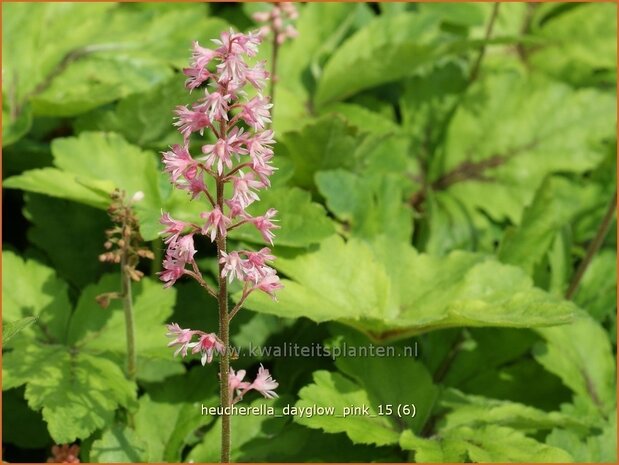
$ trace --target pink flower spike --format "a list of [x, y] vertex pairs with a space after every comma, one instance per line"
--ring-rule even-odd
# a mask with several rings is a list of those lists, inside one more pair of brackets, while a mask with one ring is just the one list
[[212, 242], [214, 241], [217, 234], [219, 231], [220, 236], [226, 237], [227, 229], [231, 224], [231, 220], [223, 214], [218, 205], [217, 204], [211, 212], [205, 212], [200, 215], [206, 222], [202, 229], [202, 234], [209, 236]]
[[211, 123], [206, 113], [189, 109], [185, 106], [177, 106], [175, 112], [177, 115], [177, 121], [173, 124], [178, 127], [180, 132], [186, 140], [194, 132], [198, 132], [203, 135], [204, 128], [209, 127]]
[[273, 106], [268, 99], [258, 95], [245, 104], [240, 114], [240, 116], [245, 122], [256, 130], [263, 129], [266, 125], [266, 124], [271, 122], [270, 113], [269, 109]]
[[174, 353], [175, 358], [181, 352], [182, 357], [186, 357], [189, 345], [193, 337], [194, 331], [187, 329], [183, 329], [176, 323], [171, 324], [167, 325], [168, 333], [165, 335], [168, 337], [174, 337], [175, 339], [168, 343], [168, 347], [172, 347], [177, 345], [180, 346]]
[[263, 216], [255, 217], [250, 220], [259, 231], [264, 239], [266, 241], [273, 245], [273, 238], [276, 236], [270, 231], [273, 229], [277, 229], [280, 227], [276, 225], [270, 220], [277, 214], [277, 210], [271, 208]]
[[220, 354], [224, 352], [224, 347], [217, 337], [214, 333], [210, 333], [202, 335], [197, 343], [190, 344], [190, 347], [192, 347], [192, 353], [201, 353], [201, 364], [204, 366], [207, 362], [210, 363], [212, 362], [214, 352], [220, 353]]
[[162, 214], [160, 221], [160, 223], [166, 226], [166, 229], [159, 234], [164, 235], [169, 235], [165, 241], [165, 243], [175, 242], [179, 237], [180, 233], [184, 230], [187, 224], [181, 221], [174, 220], [167, 212]]
[[228, 387], [230, 392], [230, 396], [233, 396], [234, 391], [236, 391], [236, 395], [241, 398], [245, 393], [251, 389], [251, 384], [243, 380], [245, 376], [246, 372], [245, 370], [240, 370], [236, 372], [231, 368], [230, 368], [228, 380]]
[[259, 392], [266, 398], [270, 399], [279, 397], [274, 391], [279, 385], [271, 376], [268, 369], [265, 369], [261, 364], [256, 378], [252, 384], [251, 384], [250, 388], [255, 390]]
[[188, 179], [192, 179], [196, 177], [198, 169], [197, 168], [197, 163], [191, 156], [186, 145], [184, 146], [176, 144], [171, 147], [171, 151], [162, 152], [163, 158], [163, 162], [165, 166], [165, 171], [170, 175], [173, 182], [177, 181], [179, 177], [184, 176]]

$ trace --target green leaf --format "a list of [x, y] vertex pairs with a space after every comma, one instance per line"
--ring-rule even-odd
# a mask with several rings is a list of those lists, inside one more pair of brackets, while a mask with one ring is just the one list
[[560, 427], [579, 428], [586, 431], [586, 424], [578, 419], [559, 412], [548, 412], [519, 403], [465, 394], [454, 389], [450, 389], [442, 394], [441, 405], [451, 410], [445, 415], [441, 428], [442, 431], [463, 426], [474, 428], [490, 425], [504, 426], [528, 432], [532, 432]]
[[[303, 388], [299, 392], [300, 399], [295, 407], [310, 409], [314, 406], [333, 409], [332, 413], [326, 415], [306, 416], [296, 416], [294, 421], [311, 428], [318, 428], [330, 433], [337, 433], [344, 432], [354, 443], [382, 445], [395, 444], [398, 440], [398, 435], [392, 423], [385, 417], [377, 415], [377, 411], [373, 408], [366, 392], [359, 386], [339, 374], [325, 371], [318, 371], [313, 374], [314, 383]], [[368, 406], [370, 414], [343, 417], [344, 408], [351, 406], [361, 407]]]
[[[394, 410], [393, 416], [387, 417], [391, 422], [394, 430], [405, 426], [417, 432], [421, 431], [429, 416], [438, 397], [438, 388], [434, 384], [431, 376], [425, 366], [421, 363], [413, 360], [394, 357], [359, 357], [341, 357], [336, 360], [336, 365], [342, 372], [355, 380], [358, 384], [364, 388], [373, 409], [378, 412], [382, 405], [383, 412], [386, 405], [391, 405]], [[415, 417], [404, 415], [400, 418], [397, 413], [398, 406], [406, 405], [410, 407], [413, 403], [415, 407]], [[356, 343], [357, 347], [369, 347], [369, 341], [358, 338], [352, 340], [347, 337], [347, 344]], [[395, 380], [399, 382], [385, 383], [385, 380]]]
[[540, 443], [515, 430], [500, 426], [486, 426], [478, 428], [463, 427], [451, 430], [439, 438], [435, 439], [425, 439], [414, 436], [410, 431], [405, 431], [400, 438], [400, 444], [402, 448], [415, 451], [415, 462], [436, 462], [440, 463], [453, 462], [459, 463], [466, 462], [572, 462], [572, 457], [563, 450]]
[[315, 175], [316, 184], [321, 195], [325, 197], [328, 209], [334, 213], [336, 217], [350, 228], [352, 234], [364, 238], [371, 238], [381, 234], [387, 235], [395, 240], [409, 241], [412, 234], [412, 217], [410, 209], [406, 207], [403, 201], [403, 185], [402, 180], [394, 175], [386, 175], [366, 177], [359, 176], [344, 170], [334, 170], [332, 171], [320, 171]]
[[617, 459], [617, 436], [616, 415], [611, 415], [609, 422], [602, 430], [601, 434], [593, 435], [589, 435], [586, 437], [581, 437], [574, 431], [562, 429], [555, 429], [547, 436], [546, 441], [548, 445], [561, 448], [569, 452], [573, 457], [575, 462], [582, 463], [590, 462], [597, 463], [615, 463]]
[[32, 125], [32, 109], [27, 105], [21, 108], [15, 108], [15, 103], [13, 108], [7, 108], [8, 105], [5, 98], [3, 103], [2, 114], [3, 125], [2, 128], [2, 146], [5, 147], [14, 143], [23, 137], [30, 129]]
[[16, 324], [18, 320], [28, 317], [36, 317], [36, 326], [23, 329], [20, 334], [35, 335], [37, 339], [49, 342], [61, 342], [65, 340], [65, 329], [71, 313], [71, 307], [68, 297], [66, 283], [57, 278], [53, 270], [33, 260], [25, 260], [9, 251], [5, 251], [2, 255], [3, 278], [2, 283], [2, 298], [3, 322]]
[[[397, 16], [383, 16], [375, 19], [343, 43], [328, 61], [319, 82], [314, 101], [318, 108], [336, 100], [342, 100], [362, 90], [412, 75], [421, 67], [430, 63], [444, 52], [446, 48], [438, 43], [439, 32], [437, 18], [431, 14], [403, 13]], [[359, 73], [350, 73], [355, 69], [364, 71]]]
[[[94, 299], [99, 294], [118, 291], [120, 287], [120, 277], [116, 274], [107, 274], [96, 284], [86, 287], [81, 295], [70, 323], [68, 334], [68, 343], [77, 345], [80, 349], [95, 353], [106, 352], [125, 354], [126, 350], [124, 311], [120, 300], [113, 300], [108, 308], [102, 310]], [[172, 313], [176, 295], [176, 289], [164, 289], [160, 283], [149, 278], [143, 278], [140, 282], [132, 284], [133, 300], [133, 310], [137, 353], [141, 359], [166, 359], [173, 360], [172, 351], [166, 347], [165, 328], [164, 323]], [[142, 377], [139, 370], [138, 377]]]
[[47, 423], [50, 434], [56, 443], [72, 443], [78, 438], [84, 438], [106, 425], [112, 418], [115, 409], [119, 406], [130, 407], [135, 401], [136, 386], [126, 379], [120, 368], [111, 361], [83, 353], [78, 353], [61, 346], [50, 346], [30, 345], [18, 350], [13, 350], [3, 356], [3, 390], [26, 384], [26, 398], [30, 407], [34, 410], [42, 409], [43, 417]]
[[[537, 77], [525, 78], [519, 72], [505, 71], [489, 72], [470, 88], [450, 124], [445, 145], [445, 157], [434, 157], [430, 173], [434, 182], [448, 183], [446, 187], [452, 195], [462, 200], [469, 210], [481, 209], [497, 222], [507, 220], [519, 225], [524, 206], [530, 204], [538, 188], [549, 173], [560, 172], [581, 173], [595, 168], [605, 157], [599, 141], [613, 136], [616, 103], [611, 95], [589, 89], [573, 90], [565, 85]], [[464, 178], [454, 182], [460, 175]]]
[[[84, 184], [83, 179], [71, 173], [54, 168], [41, 168], [27, 171], [19, 175], [8, 178], [3, 184], [5, 188], [19, 189], [39, 194], [43, 194], [82, 203], [86, 205], [101, 209], [105, 209], [109, 204], [109, 196], [103, 195], [99, 192], [90, 188]], [[110, 185], [110, 193], [113, 189], [113, 185]]]
[[[166, 63], [156, 58], [134, 54], [128, 54], [121, 49], [109, 52], [105, 51], [93, 54], [77, 60], [55, 78], [45, 90], [33, 96], [31, 100], [33, 110], [37, 115], [50, 116], [73, 116], [86, 112], [130, 94], [148, 89], [167, 80], [172, 74]], [[115, 47], [100, 47], [104, 50]]]
[[551, 177], [545, 180], [538, 190], [531, 204], [525, 208], [519, 227], [515, 229], [507, 229], [500, 246], [498, 256], [502, 262], [521, 266], [528, 274], [532, 274], [534, 266], [537, 265], [551, 245], [553, 239], [560, 229], [571, 222], [577, 214], [590, 208], [596, 203], [600, 193], [595, 185], [580, 186], [563, 178]]
[[295, 93], [307, 91], [303, 85], [308, 73], [315, 74], [319, 73], [324, 60], [324, 56], [333, 51], [351, 29], [362, 5], [343, 3], [308, 3], [299, 8], [299, 18], [295, 26], [299, 32], [298, 37], [283, 46], [281, 50], [281, 57], [278, 67], [281, 83]]
[[544, 39], [541, 46], [537, 46], [532, 52], [529, 59], [533, 66], [559, 79], [578, 85], [596, 84], [601, 83], [612, 84], [616, 81], [617, 55], [617, 46], [614, 38], [617, 34], [617, 5], [603, 4], [584, 4], [559, 14], [543, 22], [542, 26], [532, 29], [535, 36]]
[[617, 256], [615, 251], [607, 250], [603, 250], [594, 257], [584, 275], [574, 299], [579, 306], [584, 309], [597, 321], [602, 322], [608, 317], [611, 317], [615, 313], [617, 298]]
[[456, 4], [446, 3], [420, 3], [419, 6], [420, 11], [426, 13], [431, 13], [437, 16], [444, 22], [469, 27], [479, 26], [484, 24], [485, 17], [484, 12], [484, 5], [477, 3], [460, 3]]
[[340, 115], [353, 126], [360, 128], [363, 132], [370, 132], [376, 134], [396, 134], [401, 132], [401, 127], [391, 119], [380, 113], [378, 113], [358, 104], [344, 103], [339, 102], [328, 106], [323, 109], [321, 113], [325, 115], [333, 113]]
[[518, 268], [499, 264], [491, 258], [478, 254], [455, 252], [444, 258], [419, 254], [407, 244], [389, 241], [381, 237], [371, 246], [353, 237], [346, 244], [339, 236], [332, 236], [322, 242], [318, 249], [305, 254], [286, 257], [281, 253], [274, 265], [289, 279], [283, 279], [284, 288], [278, 294], [279, 303], [263, 295], [252, 294], [246, 303], [249, 309], [289, 317], [305, 316], [317, 322], [339, 320], [377, 337], [400, 337], [453, 326], [531, 327], [567, 323], [571, 320], [575, 307], [534, 287], [528, 277]]
[[131, 463], [144, 462], [148, 456], [148, 452], [147, 445], [141, 440], [137, 436], [131, 429], [125, 426], [115, 424], [104, 431], [100, 439], [93, 442], [90, 451], [90, 461], [97, 463]]
[[[136, 433], [147, 445], [148, 454], [144, 456], [143, 461], [152, 462], [176, 462], [181, 460], [182, 447], [186, 445], [185, 440], [197, 429], [208, 425], [215, 419], [201, 413], [201, 405], [195, 402], [189, 403], [156, 402], [147, 394], [140, 398], [140, 405], [135, 417], [135, 427]], [[211, 406], [216, 398], [212, 397], [205, 403]], [[202, 394], [206, 400], [206, 394]], [[179, 380], [175, 382], [183, 382]]]
[[96, 130], [117, 132], [127, 139], [131, 143], [144, 147], [160, 148], [177, 143], [182, 143], [182, 138], [172, 123], [173, 110], [178, 105], [187, 104], [191, 101], [180, 76], [174, 76], [173, 78], [145, 92], [134, 94], [121, 100], [113, 110], [107, 109], [89, 113], [76, 121], [76, 128], [79, 132]]
[[[3, 56], [2, 65], [6, 78], [3, 83], [3, 90], [14, 97], [17, 102], [22, 102], [55, 68], [69, 52], [87, 44], [105, 23], [109, 12], [115, 7], [111, 4], [91, 5], [81, 4], [22, 4], [7, 5], [3, 22]], [[31, 60], [32, 56], [37, 56], [37, 61]]]
[[605, 330], [588, 315], [581, 313], [578, 319], [571, 324], [561, 327], [536, 329], [547, 342], [537, 345], [534, 353], [536, 360], [540, 363], [549, 371], [560, 377], [564, 384], [579, 396], [588, 401], [593, 411], [607, 415], [614, 411], [616, 404], [615, 362], [611, 345]]
[[313, 121], [296, 131], [289, 132], [282, 135], [278, 145], [278, 151], [277, 156], [287, 157], [292, 163], [294, 170], [292, 181], [297, 186], [307, 189], [312, 190], [314, 183], [314, 174], [318, 171], [341, 168], [350, 169], [356, 165], [356, 161], [353, 155], [360, 142], [356, 129], [348, 124], [344, 119], [335, 115], [327, 115]]
[[[106, 239], [104, 231], [113, 225], [107, 215], [99, 210], [64, 200], [30, 194], [25, 197], [26, 204], [24, 213], [32, 225], [28, 232], [28, 240], [46, 254], [57, 273], [71, 283], [81, 288], [97, 279], [102, 271], [98, 256], [105, 251], [103, 245]], [[66, 225], [72, 226], [67, 229]]]
[[[248, 212], [253, 215], [260, 215], [270, 208], [275, 208], [278, 212], [277, 219], [279, 228], [276, 232], [275, 243], [279, 246], [302, 247], [318, 243], [335, 232], [334, 226], [321, 205], [313, 202], [312, 203], [310, 193], [298, 188], [274, 188], [260, 192], [260, 201], [249, 207]], [[245, 225], [229, 233], [231, 238], [262, 244], [265, 241], [253, 225]]]
[[239, 461], [258, 461], [267, 463], [280, 462], [317, 462], [330, 463], [373, 462], [396, 462], [401, 459], [394, 449], [387, 446], [380, 448], [370, 445], [353, 444], [344, 433], [336, 434], [325, 433], [321, 430], [314, 430], [293, 423], [287, 425], [277, 436], [277, 441], [265, 441], [262, 437], [250, 441], [243, 446]]
[[159, 177], [157, 161], [154, 154], [128, 143], [119, 135], [112, 133], [81, 133], [78, 137], [58, 138], [51, 143], [55, 166], [60, 170], [50, 168], [30, 171], [8, 179], [5, 184], [10, 187], [20, 188], [56, 197], [65, 198], [100, 208], [106, 208], [110, 201], [103, 193], [118, 188], [126, 192], [127, 198], [131, 198], [138, 190], [144, 193], [143, 204], [159, 208], [161, 203], [158, 182]]
[[3, 324], [2, 331], [2, 337], [3, 345], [7, 346], [15, 335], [37, 321], [37, 317], [27, 317], [11, 322], [7, 322]]

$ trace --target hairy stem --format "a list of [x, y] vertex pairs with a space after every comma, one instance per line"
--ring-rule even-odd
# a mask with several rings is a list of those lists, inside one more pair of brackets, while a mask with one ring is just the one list
[[[230, 459], [231, 438], [230, 433], [230, 415], [227, 411], [231, 404], [230, 393], [228, 388], [229, 368], [229, 327], [227, 285], [226, 278], [221, 275], [225, 264], [221, 262], [222, 256], [222, 252], [226, 252], [226, 237], [218, 232], [216, 239], [219, 268], [218, 279], [219, 286], [218, 297], [219, 319], [219, 336], [224, 347], [224, 350], [220, 358], [220, 397], [223, 410], [221, 421], [222, 432], [221, 437], [221, 463], [228, 463]], [[224, 190], [224, 180], [218, 177], [217, 182], [217, 204], [223, 212]]]
[[129, 252], [128, 248], [130, 244], [130, 236], [126, 233], [127, 229], [126, 221], [123, 221], [122, 227], [123, 235], [123, 243], [120, 266], [121, 268], [121, 293], [125, 319], [125, 324], [127, 347], [127, 376], [132, 381], [136, 379], [137, 367], [137, 358], [133, 312], [131, 277], [127, 269], [129, 260]]
[[585, 273], [594, 257], [597, 253], [602, 245], [605, 238], [612, 224], [612, 220], [614, 216], [617, 206], [617, 191], [615, 190], [607, 208], [607, 210], [599, 226], [594, 238], [588, 246], [585, 256], [579, 265], [565, 294], [566, 299], [572, 299], [576, 292]]

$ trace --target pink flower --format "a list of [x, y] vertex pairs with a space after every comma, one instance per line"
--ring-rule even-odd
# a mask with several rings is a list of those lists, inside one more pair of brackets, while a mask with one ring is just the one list
[[164, 235], [169, 235], [165, 241], [165, 243], [175, 242], [179, 237], [180, 233], [186, 228], [187, 224], [181, 221], [174, 220], [167, 212], [162, 214], [160, 221], [160, 223], [166, 226], [166, 229], [159, 234]]
[[277, 210], [271, 208], [263, 216], [255, 217], [250, 220], [259, 231], [266, 242], [267, 241], [273, 245], [273, 241], [274, 235], [271, 231], [273, 229], [277, 229], [280, 227], [276, 225], [270, 220], [277, 214]]
[[224, 215], [218, 205], [210, 212], [201, 214], [201, 218], [206, 219], [206, 222], [202, 229], [202, 234], [210, 236], [211, 241], [214, 241], [218, 232], [220, 236], [226, 237], [227, 229], [231, 224], [231, 220]]
[[231, 97], [231, 94], [223, 95], [217, 91], [210, 93], [205, 88], [205, 98], [200, 100], [201, 104], [196, 107], [196, 108], [206, 112], [210, 121], [215, 121], [228, 120], [228, 102]]
[[196, 177], [197, 173], [197, 163], [191, 156], [186, 145], [182, 146], [178, 144], [174, 144], [171, 151], [162, 152], [163, 158], [163, 162], [165, 166], [165, 171], [170, 175], [173, 182], [176, 182], [180, 176], [184, 176], [188, 179], [192, 179]]
[[187, 68], [183, 68], [183, 73], [188, 77], [185, 83], [186, 88], [191, 91], [199, 87], [210, 78], [212, 74], [206, 68], [198, 67], [191, 67]]
[[245, 376], [246, 372], [245, 370], [240, 370], [236, 372], [231, 368], [230, 368], [228, 380], [228, 385], [230, 392], [230, 396], [232, 397], [235, 390], [237, 396], [242, 397], [250, 388], [250, 383], [243, 380]]
[[255, 381], [251, 384], [250, 388], [255, 390], [259, 392], [266, 398], [272, 399], [279, 396], [273, 391], [280, 385], [276, 381], [272, 379], [268, 369], [265, 369], [261, 364], [257, 375]]
[[258, 95], [245, 104], [242, 109], [240, 116], [245, 122], [256, 130], [265, 128], [266, 124], [271, 122], [269, 109], [272, 107], [268, 100], [260, 95]]
[[211, 124], [207, 114], [201, 111], [190, 110], [185, 106], [178, 106], [175, 111], [178, 121], [173, 124], [179, 128], [179, 130], [186, 140], [190, 136], [192, 132], [198, 132], [203, 136], [203, 130]]
[[221, 34], [220, 39], [214, 39], [213, 42], [220, 47], [215, 51], [221, 55], [233, 54], [231, 55], [245, 54], [250, 57], [256, 55], [261, 39], [257, 34], [249, 33], [247, 34], [235, 33], [231, 30], [229, 32], [225, 31]]
[[202, 193], [207, 191], [207, 187], [201, 175], [200, 177], [190, 178], [192, 179], [182, 178], [174, 184], [177, 188], [188, 191], [191, 195], [191, 200], [193, 200], [199, 196]]
[[263, 267], [260, 271], [264, 273], [264, 274], [257, 283], [254, 288], [262, 291], [266, 293], [271, 296], [273, 300], [277, 301], [275, 293], [278, 290], [283, 288], [283, 286], [280, 282], [279, 278], [276, 273], [272, 268], [267, 267]]
[[[174, 245], [176, 249], [175, 252], [179, 259], [188, 262], [192, 262], [194, 256], [196, 252], [194, 245], [193, 234], [187, 234], [176, 241]], [[168, 246], [171, 247], [172, 243]]]
[[248, 68], [245, 72], [244, 78], [248, 82], [254, 86], [257, 90], [262, 90], [265, 84], [265, 82], [269, 77], [269, 73], [265, 69], [265, 62], [261, 61], [256, 64], [253, 68]]
[[207, 362], [210, 363], [212, 362], [214, 352], [223, 353], [224, 351], [224, 346], [214, 333], [210, 333], [208, 334], [203, 334], [200, 338], [198, 342], [190, 344], [190, 347], [192, 347], [192, 353], [201, 353], [201, 364], [204, 366]]
[[163, 287], [167, 288], [171, 287], [179, 278], [183, 276], [185, 268], [185, 262], [173, 256], [168, 254], [163, 261], [163, 265], [164, 271], [158, 273], [161, 280], [165, 283]]
[[165, 335], [168, 337], [175, 337], [169, 344], [168, 342], [168, 347], [172, 347], [177, 345], [181, 346], [175, 351], [174, 356], [177, 356], [180, 352], [183, 358], [187, 355], [188, 348], [194, 334], [194, 331], [187, 329], [182, 329], [176, 322], [171, 324], [167, 325], [168, 333]]
[[203, 68], [207, 67], [210, 62], [215, 58], [221, 56], [220, 52], [207, 48], [201, 47], [197, 41], [193, 42], [192, 64], [194, 68]]
[[229, 254], [223, 251], [221, 251], [222, 257], [219, 262], [225, 265], [224, 266], [221, 273], [222, 277], [228, 276], [229, 283], [234, 279], [243, 280], [244, 274], [242, 263], [242, 260], [237, 252], [230, 252]]
[[244, 218], [247, 217], [247, 213], [245, 212], [245, 208], [238, 199], [229, 199], [231, 200], [226, 200], [226, 204], [229, 209], [229, 217], [232, 218], [240, 217]]
[[220, 176], [223, 171], [223, 164], [225, 163], [228, 168], [232, 168], [232, 160], [231, 155], [234, 154], [238, 155], [247, 153], [246, 151], [242, 146], [244, 141], [243, 130], [235, 127], [228, 135], [225, 139], [218, 139], [215, 144], [207, 144], [202, 147], [202, 152], [207, 156], [204, 157], [205, 165], [210, 169], [217, 160], [217, 171]]
[[250, 189], [258, 189], [264, 187], [263, 182], [255, 180], [253, 173], [248, 173], [247, 175], [240, 170], [237, 175], [232, 178], [234, 189], [232, 201], [237, 201], [240, 206], [244, 209], [253, 202], [259, 200], [258, 195]]
[[250, 251], [246, 252], [248, 264], [254, 267], [259, 268], [263, 267], [266, 261], [273, 261], [276, 257], [272, 255], [270, 249], [265, 247], [257, 252], [252, 252]]
[[243, 53], [245, 53], [249, 57], [255, 56], [258, 52], [258, 47], [261, 43], [262, 39], [259, 34], [250, 32], [246, 34], [240, 33], [236, 35], [235, 39]]
[[270, 145], [275, 143], [272, 130], [267, 130], [255, 134], [251, 137], [247, 137], [246, 142], [247, 149], [252, 159], [256, 158], [261, 159], [267, 156], [273, 155], [273, 151]]

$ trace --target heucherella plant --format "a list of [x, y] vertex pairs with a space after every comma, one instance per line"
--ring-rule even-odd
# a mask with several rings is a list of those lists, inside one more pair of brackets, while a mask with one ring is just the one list
[[[227, 251], [226, 240], [229, 231], [246, 224], [253, 225], [268, 244], [273, 244], [276, 210], [269, 208], [263, 216], [252, 216], [247, 210], [248, 206], [259, 200], [258, 191], [270, 187], [269, 178], [275, 170], [271, 163], [273, 156], [273, 131], [269, 129], [271, 102], [260, 94], [269, 76], [262, 61], [250, 66], [245, 59], [256, 55], [262, 37], [256, 33], [243, 34], [230, 31], [222, 34], [214, 49], [205, 48], [194, 42], [191, 67], [184, 70], [188, 91], [203, 90], [204, 96], [191, 106], [179, 106], [176, 110], [176, 125], [183, 137], [183, 144], [174, 146], [163, 154], [163, 163], [174, 187], [188, 192], [189, 202], [203, 197], [208, 207], [195, 222], [180, 221], [163, 212], [161, 223], [166, 227], [162, 232], [167, 249], [160, 278], [168, 288], [184, 276], [194, 279], [210, 294], [218, 300], [219, 314], [219, 333], [182, 328], [176, 323], [169, 324], [167, 336], [174, 338], [168, 345], [176, 348], [175, 355], [199, 354], [203, 365], [212, 361], [215, 355], [219, 353], [222, 432], [221, 460], [228, 463], [230, 456], [230, 406], [241, 399], [248, 391], [254, 390], [269, 398], [276, 397], [277, 382], [273, 380], [268, 370], [261, 366], [254, 382], [244, 381], [245, 370], [236, 372], [229, 367], [229, 324], [253, 291], [265, 292], [275, 299], [275, 292], [282, 287], [275, 270], [267, 264], [275, 259], [268, 247], [256, 251], [246, 250]], [[201, 234], [216, 244], [218, 261], [218, 290], [207, 283], [195, 260], [196, 250], [193, 238]], [[243, 291], [237, 304], [229, 312], [227, 285], [234, 280], [243, 282]], [[201, 144], [201, 155], [193, 156], [190, 152], [190, 139], [197, 134], [203, 135], [205, 131], [213, 134], [214, 142]], [[244, 90], [251, 86], [258, 92], [251, 98]]]

